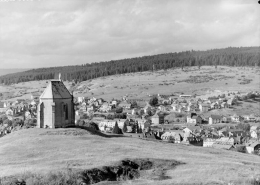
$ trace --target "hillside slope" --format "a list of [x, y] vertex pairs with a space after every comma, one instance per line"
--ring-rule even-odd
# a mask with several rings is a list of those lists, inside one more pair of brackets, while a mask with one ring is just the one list
[[215, 49], [204, 51], [187, 51], [176, 53], [169, 53], [147, 56], [105, 62], [103, 62], [79, 65], [73, 66], [69, 66], [46, 68], [33, 69], [31, 70], [10, 75], [0, 76], [0, 83], [9, 84], [36, 80], [57, 79], [58, 73], [62, 73], [62, 79], [64, 80], [80, 82], [91, 79], [118, 74], [123, 74], [135, 72], [140, 72], [154, 70], [169, 69], [178, 67], [189, 66], [219, 65], [234, 66], [253, 66], [257, 65], [260, 66], [259, 55], [260, 47], [241, 47], [239, 48], [233, 47], [221, 49]]
[[151, 158], [173, 160], [177, 160], [186, 164], [178, 166], [175, 169], [169, 170], [165, 173], [171, 178], [164, 180], [155, 182], [151, 180], [143, 179], [136, 181], [135, 184], [145, 184], [150, 183], [155, 184], [171, 184], [175, 183], [192, 184], [226, 184], [230, 182], [234, 182], [234, 184], [242, 184], [247, 181], [255, 175], [260, 174], [260, 158], [256, 156], [229, 151], [198, 147], [148, 141], [126, 137], [112, 137], [110, 138], [94, 135], [87, 131], [75, 129], [58, 129], [54, 130], [38, 129], [28, 129], [12, 133], [0, 139], [0, 176], [7, 176], [28, 172], [45, 173], [51, 170], [56, 171], [66, 170], [69, 165], [73, 169], [89, 169], [95, 167], [106, 165], [110, 165], [120, 160], [127, 158]]

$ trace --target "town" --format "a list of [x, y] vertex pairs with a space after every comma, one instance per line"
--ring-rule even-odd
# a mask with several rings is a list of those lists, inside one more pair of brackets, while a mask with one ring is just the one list
[[15, 101], [4, 101], [0, 102], [0, 110], [1, 114], [0, 121], [0, 137], [21, 129], [33, 127], [51, 129], [58, 128], [73, 127], [86, 128], [107, 134], [120, 134], [126, 137], [130, 137], [161, 142], [165, 142], [174, 144], [193, 145], [200, 147], [211, 147], [219, 149], [224, 149], [251, 154], [260, 155], [260, 114], [238, 115], [239, 114], [225, 115], [213, 113], [213, 110], [232, 110], [241, 104], [245, 101], [260, 103], [260, 93], [256, 91], [253, 92], [243, 93], [236, 91], [219, 92], [219, 95], [201, 98], [191, 94], [175, 93], [174, 92], [170, 95], [162, 95], [160, 94], [148, 95], [146, 100], [129, 98], [127, 95], [122, 97], [116, 97], [110, 101], [107, 101], [102, 98], [88, 97], [73, 97], [63, 83], [61, 79], [50, 81], [43, 93], [31, 93], [28, 99], [18, 99]]

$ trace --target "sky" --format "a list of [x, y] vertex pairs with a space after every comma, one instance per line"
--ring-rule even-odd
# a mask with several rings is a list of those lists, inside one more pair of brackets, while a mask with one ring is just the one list
[[150, 55], [164, 53], [191, 50], [204, 50], [218, 48], [248, 46], [260, 46], [260, 39], [260, 6], [256, 0], [0, 0], [0, 68], [35, 68], [74, 65]]

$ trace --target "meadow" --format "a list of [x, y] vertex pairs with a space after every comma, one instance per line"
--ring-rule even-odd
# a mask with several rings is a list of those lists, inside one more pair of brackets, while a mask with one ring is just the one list
[[18, 131], [10, 134], [0, 139], [0, 177], [9, 176], [23, 177], [29, 174], [47, 174], [51, 171], [53, 173], [64, 172], [69, 168], [75, 172], [98, 167], [113, 165], [119, 161], [127, 158], [134, 159], [140, 159], [147, 158], [179, 161], [184, 164], [175, 167], [164, 172], [168, 178], [164, 180], [156, 180], [148, 178], [144, 176], [136, 180], [117, 182], [120, 184], [213, 184], [226, 184], [230, 183], [237, 184], [250, 184], [252, 179], [256, 178], [260, 173], [260, 161], [259, 156], [240, 153], [231, 151], [191, 146], [150, 141], [128, 137], [106, 137], [96, 135], [88, 131], [74, 128], [68, 129], [57, 129], [53, 130], [32, 128]]

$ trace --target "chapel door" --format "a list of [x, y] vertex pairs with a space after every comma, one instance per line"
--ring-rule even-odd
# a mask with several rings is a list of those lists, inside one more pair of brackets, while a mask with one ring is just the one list
[[44, 105], [45, 104], [41, 103], [40, 108], [40, 128], [44, 128]]

